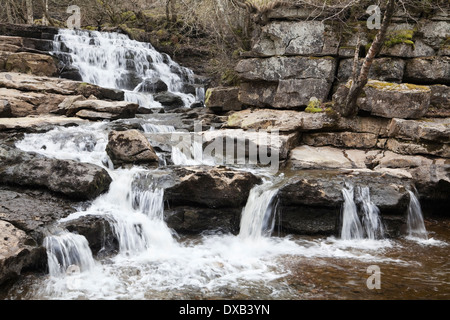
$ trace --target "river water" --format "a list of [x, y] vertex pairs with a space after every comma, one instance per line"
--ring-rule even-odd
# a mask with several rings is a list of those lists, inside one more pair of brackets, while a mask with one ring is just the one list
[[[450, 299], [450, 261], [448, 256], [450, 241], [450, 220], [425, 218], [426, 237], [414, 237], [415, 233], [394, 239], [385, 239], [380, 228], [377, 208], [372, 205], [366, 192], [366, 217], [372, 227], [366, 230], [356, 220], [344, 222], [343, 238], [317, 237], [279, 234], [274, 228], [275, 197], [283, 176], [269, 176], [262, 170], [250, 169], [264, 179], [264, 183], [251, 190], [247, 203], [243, 209], [239, 235], [215, 232], [194, 236], [179, 235], [164, 222], [164, 189], [156, 185], [144, 190], [133, 187], [141, 173], [152, 174], [152, 170], [136, 167], [125, 169], [114, 169], [105, 151], [109, 129], [108, 124], [100, 122], [71, 128], [56, 128], [46, 133], [28, 134], [15, 145], [22, 150], [38, 152], [47, 156], [96, 164], [105, 168], [113, 179], [109, 191], [68, 217], [64, 218], [62, 222], [86, 215], [102, 216], [110, 222], [119, 241], [119, 254], [98, 258], [93, 257], [84, 238], [53, 225], [44, 241], [48, 254], [49, 271], [43, 274], [25, 274], [3, 297], [7, 299], [47, 300], [56, 299], [116, 299], [121, 300], [152, 299], [265, 299]], [[145, 108], [160, 108], [150, 96], [141, 92], [142, 83], [162, 79], [172, 93], [180, 95], [187, 106], [199, 98], [182, 92], [183, 84], [192, 84], [192, 73], [156, 52], [151, 46], [135, 43], [121, 35], [67, 31], [62, 31], [58, 39], [65, 42], [74, 62], [86, 81], [109, 87], [121, 89], [120, 84], [132, 73], [136, 79], [136, 87], [126, 89], [128, 100], [138, 102]], [[142, 122], [142, 130], [151, 133], [172, 133], [177, 129], [169, 124], [161, 125], [148, 120]], [[195, 158], [190, 159], [174, 148], [169, 156], [175, 165], [184, 166], [203, 164]], [[347, 216], [354, 220], [357, 215], [348, 189], [343, 191]], [[414, 220], [421, 219], [420, 204], [414, 202]], [[196, 155], [199, 148], [193, 145], [192, 155]], [[379, 288], [370, 289], [376, 279]], [[367, 270], [380, 270], [375, 275]], [[55, 48], [62, 50], [60, 42]]]

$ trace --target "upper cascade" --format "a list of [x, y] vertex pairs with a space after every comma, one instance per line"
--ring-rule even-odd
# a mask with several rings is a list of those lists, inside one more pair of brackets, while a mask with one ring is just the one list
[[60, 29], [54, 40], [53, 47], [53, 53], [67, 63], [78, 69], [83, 81], [103, 87], [124, 90], [126, 100], [137, 103], [146, 108], [161, 107], [159, 103], [153, 99], [153, 94], [167, 91], [178, 96], [183, 100], [184, 106], [188, 107], [197, 100], [195, 94], [200, 91], [195, 84], [195, 77], [193, 71], [176, 63], [166, 54], [158, 52], [151, 44], [132, 40], [125, 34], [94, 31]]

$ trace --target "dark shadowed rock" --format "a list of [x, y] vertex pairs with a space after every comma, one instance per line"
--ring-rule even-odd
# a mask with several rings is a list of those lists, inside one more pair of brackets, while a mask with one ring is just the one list
[[240, 207], [244, 206], [246, 202], [251, 188], [262, 181], [260, 179], [249, 172], [232, 170], [225, 167], [210, 167], [196, 166], [198, 167], [178, 168], [174, 168], [175, 182], [173, 186], [166, 188], [164, 198], [174, 205], [178, 205], [189, 204], [211, 208], [219, 208], [223, 207], [227, 208]]
[[154, 100], [160, 103], [164, 106], [165, 110], [167, 108], [168, 110], [173, 109], [180, 108], [184, 106], [184, 103], [181, 97], [173, 93], [167, 92], [161, 92], [159, 93], [154, 95]]
[[24, 186], [30, 186], [34, 188], [46, 188], [54, 192], [60, 193], [74, 199], [84, 200], [93, 199], [108, 189], [112, 180], [106, 170], [95, 165], [86, 163], [80, 163], [76, 161], [53, 159], [37, 154], [25, 152], [5, 145], [0, 145], [0, 157], [1, 161], [0, 170], [0, 183]]
[[410, 178], [397, 176], [392, 175], [386, 172], [376, 172], [368, 170], [351, 170], [347, 171], [333, 170], [309, 170], [307, 171], [298, 171], [295, 177], [290, 180], [286, 185], [281, 188], [279, 194], [281, 203], [286, 206], [304, 206], [334, 208], [339, 208], [343, 202], [342, 190], [346, 183], [362, 187], [367, 186], [370, 190], [371, 200], [382, 210], [403, 212], [406, 208], [408, 196], [407, 190], [412, 188], [412, 182]]
[[77, 233], [85, 237], [94, 256], [103, 256], [113, 254], [119, 252], [119, 243], [111, 224], [105, 216], [86, 215], [76, 219], [63, 222], [61, 226], [73, 233]]

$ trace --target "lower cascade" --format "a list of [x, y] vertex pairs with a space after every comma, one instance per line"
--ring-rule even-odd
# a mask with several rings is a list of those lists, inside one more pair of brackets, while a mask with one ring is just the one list
[[357, 187], [357, 193], [356, 200], [359, 205], [359, 211], [357, 203], [355, 203], [355, 191], [354, 187], [350, 185], [345, 187], [342, 191], [344, 202], [342, 208], [341, 218], [342, 218], [341, 238], [345, 240], [355, 240], [367, 238], [372, 240], [384, 238], [384, 228], [380, 216], [380, 212], [378, 208], [370, 199], [370, 191], [368, 187]]
[[[413, 71], [427, 66], [447, 59], [446, 44], [434, 37], [419, 39], [431, 30], [440, 30], [448, 18], [441, 17], [436, 28], [425, 23], [413, 37], [430, 56], [397, 57], [386, 44], [376, 71], [397, 73], [391, 83], [370, 79], [356, 105], [363, 111], [346, 120], [339, 114], [334, 97], [348, 91], [342, 82], [352, 61], [346, 37], [334, 37], [330, 26], [314, 19], [275, 17], [286, 9], [277, 9], [254, 39], [244, 39], [251, 51], [234, 50], [233, 58], [242, 57], [234, 69], [229, 69], [231, 61], [212, 58], [200, 63], [203, 47], [212, 45], [194, 25], [181, 33], [175, 32], [181, 23], [159, 25], [159, 17], [141, 13], [153, 37], [166, 39], [164, 29], [170, 25], [169, 41], [158, 40], [160, 45], [197, 66], [202, 75], [196, 75], [147, 43], [132, 40], [129, 35], [113, 32], [56, 29], [41, 39], [53, 57], [43, 57], [36, 41], [0, 35], [0, 69], [24, 62], [30, 54], [40, 54], [39, 61], [59, 60], [58, 68], [66, 68], [46, 78], [12, 69], [0, 73], [0, 299], [143, 300], [267, 300], [416, 298], [449, 298], [448, 246], [450, 242], [449, 220], [423, 219], [440, 211], [448, 202], [448, 122], [447, 111], [432, 105], [432, 100], [443, 101], [449, 87], [435, 79], [421, 79], [409, 85], [402, 81], [416, 78]], [[211, 87], [217, 83], [207, 75], [218, 67], [225, 87]], [[381, 275], [381, 289], [367, 284]], [[181, 41], [185, 33], [196, 35], [189, 42]], [[378, 67], [392, 60], [392, 71]], [[304, 16], [298, 7], [288, 15]], [[288, 31], [298, 23], [294, 40]], [[187, 4], [177, 1], [177, 11]], [[420, 100], [415, 108], [407, 101]], [[140, 29], [132, 27], [130, 34], [138, 33]], [[0, 23], [1, 33], [9, 27]], [[77, 77], [74, 82], [63, 77]]]
[[249, 197], [246, 205], [243, 210], [240, 225], [240, 231], [239, 236], [244, 239], [249, 239], [256, 240], [264, 236], [270, 236], [274, 228], [276, 208], [276, 199], [277, 189], [272, 188], [272, 183], [266, 183], [255, 187], [250, 192]]
[[428, 234], [425, 227], [422, 211], [419, 200], [413, 192], [409, 190], [408, 192], [410, 197], [410, 200], [407, 211], [407, 230], [408, 236], [413, 237], [424, 239], [428, 239]]
[[76, 266], [75, 270], [77, 269], [83, 272], [91, 270], [95, 265], [95, 261], [90, 250], [88, 242], [85, 237], [80, 235], [71, 233], [66, 231], [60, 231], [60, 232], [47, 236], [44, 240], [43, 244], [47, 251], [49, 274], [53, 277], [59, 277], [64, 275]]

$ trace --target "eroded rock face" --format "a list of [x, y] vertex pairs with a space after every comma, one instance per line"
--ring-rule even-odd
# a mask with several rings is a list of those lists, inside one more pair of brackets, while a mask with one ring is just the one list
[[3, 101], [3, 105], [8, 108], [4, 109], [3, 114], [6, 117], [25, 117], [31, 115], [49, 114], [57, 110], [59, 105], [65, 98], [64, 96], [56, 94], [50, 94], [35, 92], [23, 92], [18, 90], [12, 89], [0, 88], [0, 100]]
[[4, 184], [10, 184], [24, 186], [30, 186], [36, 188], [46, 188], [50, 190], [67, 196], [71, 198], [82, 200], [93, 199], [108, 189], [112, 180], [106, 170], [95, 165], [69, 160], [63, 160], [48, 158], [44, 156], [32, 153], [27, 153], [17, 149], [4, 145], [0, 145], [0, 157], [1, 161], [0, 170], [0, 182]]
[[190, 204], [196, 206], [212, 208], [230, 208], [243, 207], [247, 200], [250, 190], [257, 184], [261, 183], [261, 179], [249, 172], [232, 170], [225, 167], [208, 167], [196, 166], [198, 167], [178, 168], [174, 168], [174, 172], [176, 180], [174, 185], [165, 189], [164, 198], [174, 205], [179, 205]]
[[330, 207], [339, 208], [343, 202], [342, 190], [347, 182], [355, 186], [369, 187], [370, 191], [371, 199], [382, 211], [393, 212], [405, 212], [408, 201], [408, 194], [407, 190], [411, 188], [412, 182], [410, 178], [390, 174], [386, 172], [378, 172], [362, 169], [364, 170], [351, 170], [347, 171], [333, 170], [313, 170], [299, 171], [294, 178], [281, 188], [279, 194], [281, 203], [286, 206], [297, 206]]
[[327, 98], [333, 81], [336, 67], [336, 60], [330, 57], [317, 58], [307, 57], [272, 57], [264, 59], [257, 58], [241, 60], [236, 67], [236, 71], [243, 81], [240, 86], [239, 99], [243, 104], [258, 107], [293, 108], [307, 105], [311, 97], [315, 97], [323, 101]]
[[319, 58], [305, 57], [282, 57], [272, 57], [264, 59], [252, 58], [254, 59], [246, 59], [239, 61], [235, 69], [239, 76], [244, 80], [261, 81], [275, 81], [291, 79], [325, 79], [329, 81], [333, 80], [336, 67], [336, 63], [335, 59], [328, 57]]
[[79, 234], [85, 237], [88, 242], [93, 255], [98, 256], [106, 256], [119, 252], [119, 241], [110, 222], [105, 216], [86, 215], [79, 218], [63, 222], [60, 226], [65, 228], [70, 232]]
[[9, 280], [17, 278], [21, 273], [23, 269], [42, 269], [46, 264], [46, 253], [44, 248], [37, 246], [36, 242], [23, 231], [6, 221], [0, 220], [0, 286]]
[[405, 74], [405, 80], [410, 82], [432, 84], [443, 84], [450, 85], [450, 57], [443, 56], [437, 57], [416, 58], [410, 60], [406, 63]]
[[252, 48], [253, 53], [263, 56], [286, 55], [336, 55], [338, 51], [339, 39], [332, 25], [327, 24], [321, 21], [275, 21], [262, 27], [261, 34], [255, 42]]
[[125, 131], [111, 131], [108, 138], [109, 140], [106, 149], [108, 155], [115, 166], [120, 166], [126, 164], [148, 165], [153, 166], [158, 164], [159, 159], [150, 143], [143, 133], [137, 130], [129, 130]]
[[[378, 116], [388, 118], [392, 118], [415, 119], [424, 116], [427, 112], [430, 104], [431, 94], [431, 89], [427, 86], [422, 86], [402, 83], [398, 84], [373, 80], [369, 80], [363, 90], [364, 93], [358, 98], [357, 103], [360, 109], [369, 112], [373, 116]], [[337, 109], [342, 104], [349, 91], [350, 85], [348, 82], [346, 85], [342, 85], [333, 96], [333, 100], [337, 103]]]
[[79, 98], [79, 96], [66, 98], [59, 106], [58, 113], [63, 114], [69, 117], [75, 116], [86, 119], [93, 120], [114, 120], [124, 118], [132, 118], [134, 117], [139, 106], [137, 104], [124, 101], [110, 101], [90, 99], [86, 100]]
[[248, 109], [238, 112], [236, 112], [229, 116], [226, 126], [230, 128], [238, 128], [246, 130], [278, 130], [281, 132], [288, 132], [303, 131], [318, 130], [335, 126], [336, 120], [325, 113], [310, 113], [286, 110], [260, 109], [252, 110]]
[[30, 74], [38, 76], [56, 76], [58, 72], [55, 61], [52, 57], [48, 55], [38, 54], [23, 52], [16, 52], [18, 53], [13, 53], [8, 56], [5, 67], [6, 71], [11, 72], [16, 72]]
[[238, 99], [239, 87], [233, 87], [229, 88], [225, 87], [219, 87], [215, 88], [209, 88], [206, 94], [205, 106], [215, 112], [237, 111], [242, 109], [242, 103]]

